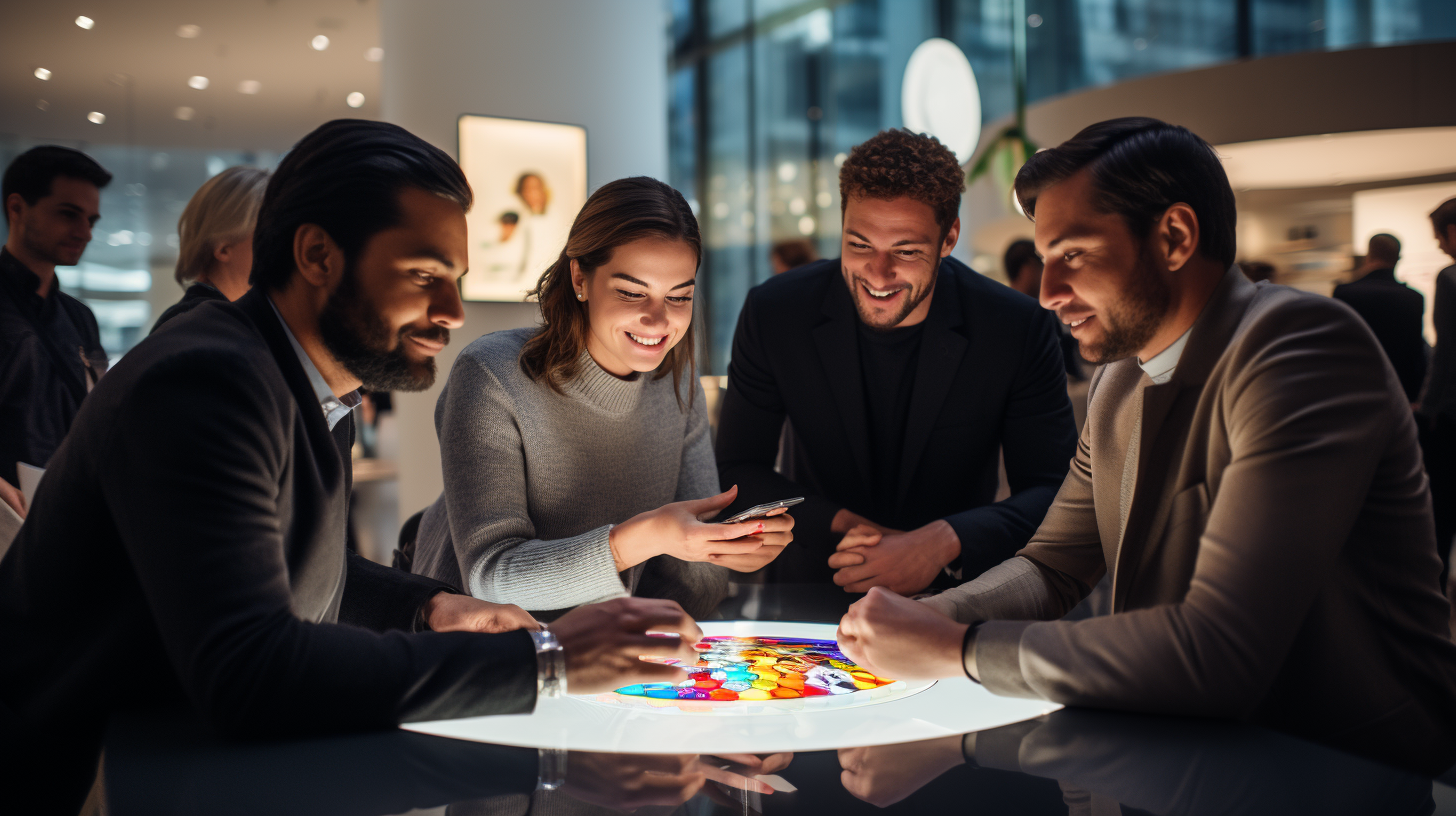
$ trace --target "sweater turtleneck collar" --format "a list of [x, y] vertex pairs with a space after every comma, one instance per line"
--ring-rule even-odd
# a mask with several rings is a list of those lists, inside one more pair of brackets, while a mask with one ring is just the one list
[[564, 391], [610, 413], [623, 414], [635, 408], [639, 402], [645, 377], [638, 371], [625, 378], [619, 377], [603, 369], [584, 348], [578, 360], [576, 374], [565, 384]]

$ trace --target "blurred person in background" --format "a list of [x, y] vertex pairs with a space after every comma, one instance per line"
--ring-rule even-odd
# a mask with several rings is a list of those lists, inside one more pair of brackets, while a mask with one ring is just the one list
[[1382, 233], [1371, 237], [1364, 261], [1354, 270], [1352, 281], [1335, 287], [1333, 296], [1351, 306], [1371, 329], [1391, 363], [1409, 402], [1416, 403], [1425, 377], [1427, 362], [1427, 348], [1423, 334], [1424, 298], [1422, 294], [1396, 279], [1394, 269], [1400, 258], [1401, 244], [1393, 235]]
[[269, 176], [268, 170], [245, 166], [227, 168], [203, 184], [187, 204], [178, 222], [179, 254], [174, 277], [186, 290], [182, 299], [162, 313], [154, 324], [152, 332], [172, 318], [209, 299], [236, 300], [248, 291], [253, 257], [253, 231]]
[[99, 219], [100, 193], [113, 176], [85, 153], [59, 146], [39, 146], [20, 155], [8, 166], [3, 178], [3, 206], [9, 233], [0, 256], [0, 499], [23, 518], [27, 510], [19, 489], [18, 462], [44, 468], [60, 445], [85, 397], [109, 366], [94, 314], [82, 301], [61, 291], [55, 267], [77, 265], [91, 239], [93, 227]]
[[[1438, 547], [1443, 560], [1443, 578], [1449, 583], [1449, 562], [1456, 530], [1456, 262], [1440, 271], [1436, 278], [1433, 308], [1433, 321], [1437, 342], [1431, 358], [1427, 381], [1418, 408], [1423, 432], [1424, 461], [1430, 478]], [[1443, 202], [1430, 216], [1437, 243], [1441, 251], [1456, 261], [1456, 197]]]
[[709, 613], [727, 593], [729, 569], [750, 573], [772, 560], [792, 538], [793, 519], [784, 514], [731, 525], [704, 523], [733, 501], [734, 491], [719, 492], [704, 395], [694, 364], [693, 299], [702, 247], [698, 224], [682, 195], [661, 181], [639, 176], [612, 182], [595, 191], [577, 217], [556, 262], [540, 279], [536, 292], [544, 320], [541, 326], [490, 333], [476, 340], [457, 357], [436, 412], [446, 489], [422, 517], [412, 569], [489, 601], [516, 604], [549, 617], [574, 606], [629, 594], [672, 599], [696, 616]]
[[805, 238], [799, 238], [779, 241], [770, 248], [770, 258], [773, 274], [777, 275], [795, 268], [809, 264], [820, 259], [813, 241]]

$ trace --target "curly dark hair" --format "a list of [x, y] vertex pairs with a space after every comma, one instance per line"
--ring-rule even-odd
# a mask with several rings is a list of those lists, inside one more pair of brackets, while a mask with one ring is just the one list
[[914, 133], [906, 129], [893, 129], [883, 131], [852, 149], [840, 170], [841, 213], [853, 196], [885, 200], [908, 196], [931, 207], [943, 236], [958, 216], [962, 192], [965, 187], [965, 176], [953, 152], [931, 135]]

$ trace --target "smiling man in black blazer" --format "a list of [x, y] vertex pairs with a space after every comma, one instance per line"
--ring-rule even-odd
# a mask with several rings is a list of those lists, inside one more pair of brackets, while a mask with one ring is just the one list
[[[769, 568], [771, 581], [833, 582], [857, 593], [877, 585], [910, 594], [943, 579], [979, 574], [1021, 548], [1040, 523], [1067, 471], [1076, 439], [1055, 320], [1031, 298], [981, 276], [950, 256], [961, 231], [958, 213], [965, 177], [953, 153], [932, 137], [891, 129], [854, 148], [841, 168], [842, 256], [777, 276], [750, 291], [735, 334], [716, 447], [722, 485], [738, 484], [740, 507], [803, 494], [808, 500], [796, 508], [795, 542]], [[784, 419], [792, 429], [784, 474], [773, 470]], [[998, 451], [1003, 451], [1011, 495], [997, 503]]]
[[[94, 772], [108, 715], [130, 709], [187, 705], [224, 733], [272, 738], [394, 726], [398, 722], [530, 711], [540, 693], [603, 691], [644, 678], [684, 678], [684, 671], [636, 659], [645, 653], [693, 659], [698, 627], [671, 601], [624, 598], [569, 612], [544, 633], [524, 611], [456, 594], [441, 583], [380, 566], [345, 550], [352, 417], [360, 389], [419, 390], [434, 381], [434, 357], [464, 318], [457, 283], [467, 263], [466, 214], [472, 195], [462, 171], [447, 155], [393, 124], [342, 119], [322, 126], [295, 146], [270, 180], [257, 222], [252, 291], [235, 302], [211, 301], [173, 319], [127, 354], [89, 396], [52, 461], [22, 530], [0, 568], [0, 803], [26, 798], [24, 786], [46, 783], [47, 810], [75, 812]], [[677, 632], [689, 641], [646, 636], [648, 628]]]

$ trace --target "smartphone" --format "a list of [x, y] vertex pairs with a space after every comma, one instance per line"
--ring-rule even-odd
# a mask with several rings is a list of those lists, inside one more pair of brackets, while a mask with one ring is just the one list
[[782, 500], [761, 504], [738, 513], [719, 523], [725, 524], [738, 523], [766, 516], [771, 511], [779, 508], [792, 506], [804, 501], [803, 496], [789, 499]]

